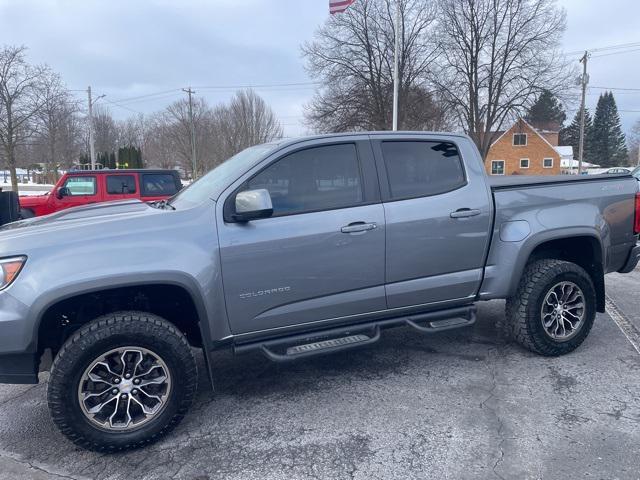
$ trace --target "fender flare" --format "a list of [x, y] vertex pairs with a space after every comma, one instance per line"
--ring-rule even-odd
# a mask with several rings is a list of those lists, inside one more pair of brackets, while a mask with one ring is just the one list
[[605, 295], [604, 272], [603, 262], [605, 258], [605, 249], [598, 231], [594, 228], [584, 227], [570, 227], [560, 229], [543, 231], [537, 234], [532, 235], [525, 240], [516, 261], [513, 271], [513, 280], [508, 295], [512, 297], [515, 293], [525, 268], [536, 248], [548, 242], [579, 237], [587, 237], [595, 241], [599, 247], [600, 257], [599, 262], [595, 262], [597, 267], [599, 267], [597, 276], [593, 279], [597, 297], [596, 302], [598, 312], [604, 312], [605, 306]]
[[28, 351], [37, 352], [38, 348], [39, 332], [44, 314], [54, 305], [66, 299], [85, 294], [111, 289], [151, 285], [170, 285], [183, 288], [190, 296], [195, 306], [198, 317], [198, 326], [201, 336], [204, 350], [208, 351], [212, 343], [209, 327], [209, 317], [202, 293], [201, 293], [196, 280], [192, 277], [182, 272], [174, 271], [162, 271], [158, 272], [131, 275], [120, 275], [98, 278], [91, 281], [84, 281], [80, 283], [66, 285], [62, 287], [47, 291], [35, 300], [32, 306], [30, 315], [37, 320], [34, 323], [34, 338]]

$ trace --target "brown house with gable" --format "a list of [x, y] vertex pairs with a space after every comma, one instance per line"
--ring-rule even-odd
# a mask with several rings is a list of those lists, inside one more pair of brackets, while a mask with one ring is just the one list
[[557, 175], [561, 174], [560, 156], [554, 147], [558, 146], [558, 132], [546, 131], [538, 131], [523, 119], [519, 119], [508, 129], [496, 138], [489, 150], [485, 163], [485, 167], [489, 175]]

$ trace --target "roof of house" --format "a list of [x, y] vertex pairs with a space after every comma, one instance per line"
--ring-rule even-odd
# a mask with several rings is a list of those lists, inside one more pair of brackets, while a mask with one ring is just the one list
[[523, 123], [547, 144], [549, 147], [555, 151], [555, 147], [534, 127], [525, 120], [523, 118], [519, 118], [508, 128], [491, 143], [491, 147], [496, 143], [508, 132], [519, 122]]
[[571, 146], [556, 146], [555, 149], [560, 155], [562, 159], [573, 159], [573, 147]]

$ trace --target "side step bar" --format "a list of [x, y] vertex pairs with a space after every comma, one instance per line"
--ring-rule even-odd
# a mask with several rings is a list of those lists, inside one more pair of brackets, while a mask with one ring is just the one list
[[286, 362], [318, 355], [327, 354], [347, 350], [372, 344], [381, 339], [381, 329], [408, 325], [424, 335], [472, 325], [476, 322], [476, 307], [472, 305], [452, 309], [381, 320], [320, 331], [249, 343], [234, 345], [234, 352], [238, 354], [259, 351], [269, 359], [276, 362]]

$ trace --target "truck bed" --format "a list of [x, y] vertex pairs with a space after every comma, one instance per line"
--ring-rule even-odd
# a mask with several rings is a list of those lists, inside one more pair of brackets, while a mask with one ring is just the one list
[[543, 176], [525, 176], [519, 175], [497, 176], [488, 176], [488, 183], [492, 190], [533, 187], [540, 186], [558, 184], [570, 184], [599, 181], [616, 180], [631, 177], [630, 173], [626, 174], [609, 174], [587, 175], [565, 175]]

